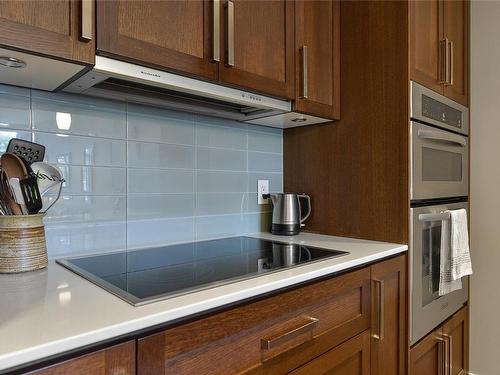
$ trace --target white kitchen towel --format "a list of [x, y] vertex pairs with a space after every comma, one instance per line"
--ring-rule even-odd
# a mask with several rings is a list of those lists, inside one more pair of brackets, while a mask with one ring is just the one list
[[455, 281], [452, 277], [451, 263], [452, 255], [450, 240], [451, 235], [450, 224], [451, 220], [447, 219], [442, 221], [441, 234], [440, 259], [440, 267], [439, 290], [439, 296], [442, 296], [451, 292], [462, 288], [461, 278]]
[[451, 271], [453, 280], [457, 280], [464, 276], [472, 274], [472, 268], [469, 247], [469, 242], [467, 222], [467, 211], [463, 209], [449, 211], [452, 220], [450, 220], [451, 226]]

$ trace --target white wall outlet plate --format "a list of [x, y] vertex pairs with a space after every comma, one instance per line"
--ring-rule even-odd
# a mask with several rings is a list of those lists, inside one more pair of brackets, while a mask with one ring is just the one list
[[263, 194], [269, 194], [269, 180], [258, 180], [257, 188], [258, 196], [258, 204], [261, 205], [267, 204], [269, 203], [269, 199], [267, 199], [263, 198]]

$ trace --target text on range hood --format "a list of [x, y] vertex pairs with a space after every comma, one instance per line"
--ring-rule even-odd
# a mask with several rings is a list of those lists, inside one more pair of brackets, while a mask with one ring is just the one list
[[66, 87], [63, 91], [113, 99], [196, 113], [242, 121], [246, 121], [291, 112], [291, 101], [273, 98], [170, 73], [96, 55], [96, 63], [93, 69]]

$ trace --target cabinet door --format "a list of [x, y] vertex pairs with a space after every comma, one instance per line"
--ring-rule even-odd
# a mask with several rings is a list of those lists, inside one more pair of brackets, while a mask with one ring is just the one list
[[468, 370], [468, 359], [469, 353], [468, 344], [469, 338], [468, 336], [469, 330], [468, 307], [464, 307], [443, 325], [443, 337], [448, 340], [449, 350], [449, 354], [448, 365], [450, 366], [449, 373], [451, 375], [466, 375]]
[[286, 0], [254, 1], [238, 0], [225, 1], [223, 12], [223, 41], [222, 46], [224, 62], [221, 66], [221, 80], [226, 83], [275, 96], [292, 99], [294, 82], [293, 71], [294, 3]]
[[340, 2], [336, 0], [320, 1], [314, 2], [302, 0], [296, 2], [295, 43], [296, 79], [295, 90], [296, 94], [295, 111], [338, 120], [340, 113], [340, 22], [339, 18], [340, 10]]
[[206, 0], [172, 0], [166, 1], [112, 0], [98, 1], [97, 12], [97, 29], [98, 41], [97, 48], [100, 53], [115, 56], [141, 64], [160, 68], [164, 68], [216, 80], [218, 65], [212, 62], [213, 30], [213, 12], [217, 2], [210, 2]]
[[442, 19], [443, 5], [442, 1], [436, 0], [424, 1], [409, 1], [410, 23], [410, 78], [432, 90], [442, 93], [443, 89], [440, 82], [441, 76], [440, 70], [444, 63], [442, 56], [440, 56], [440, 40], [443, 39]]
[[443, 7], [444, 13], [443, 22], [444, 34], [450, 41], [451, 54], [449, 63], [450, 67], [451, 83], [445, 86], [444, 93], [449, 98], [467, 106], [469, 101], [469, 10], [470, 4], [468, 0], [458, 0], [456, 1], [444, 1]]
[[372, 308], [371, 375], [402, 375], [406, 373], [407, 339], [406, 331], [407, 327], [406, 312], [406, 255], [395, 258], [371, 266], [372, 288]]
[[324, 374], [347, 375], [366, 375], [370, 374], [370, 331], [365, 332], [351, 339], [317, 358], [303, 366], [290, 373], [290, 375], [320, 375]]
[[[8, 47], [12, 47], [49, 56], [78, 62], [91, 64], [94, 62], [95, 48], [93, 31], [94, 13], [94, 2], [89, 0], [78, 1], [74, 0], [28, 1], [12, 0], [14, 1], [2, 1], [0, 5], [0, 44]], [[84, 30], [89, 39], [81, 39]]]
[[79, 375], [97, 375], [106, 374], [112, 375], [116, 374], [125, 375], [133, 375], [136, 373], [135, 368], [135, 341], [131, 341], [108, 348], [47, 367], [30, 372], [28, 374], [43, 375], [60, 375], [64, 374]]
[[410, 351], [409, 375], [446, 375], [446, 360], [445, 355], [446, 341], [442, 336], [442, 328], [440, 328], [431, 333], [414, 346]]

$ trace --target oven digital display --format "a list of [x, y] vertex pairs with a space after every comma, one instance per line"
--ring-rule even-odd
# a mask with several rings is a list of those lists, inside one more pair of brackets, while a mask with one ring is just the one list
[[423, 94], [422, 97], [422, 115], [426, 117], [443, 123], [458, 129], [462, 129], [462, 118], [463, 114], [461, 111], [451, 107], [430, 97]]

